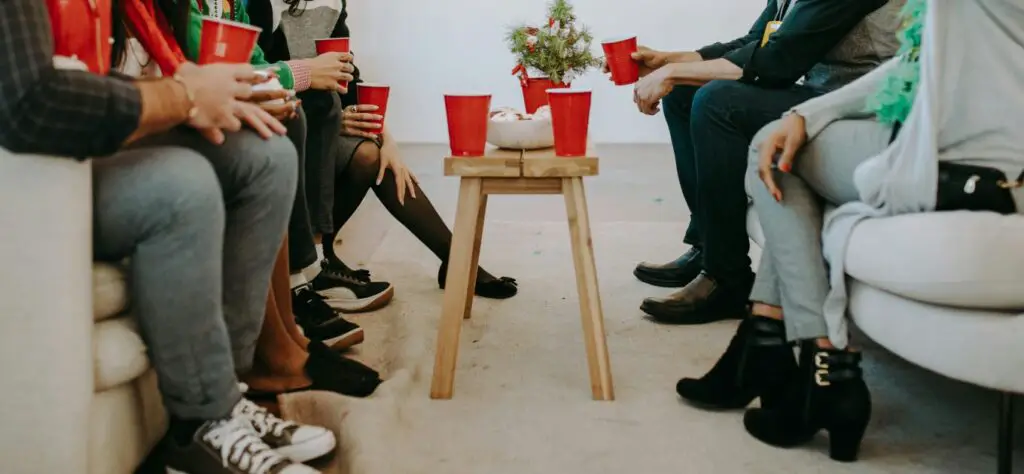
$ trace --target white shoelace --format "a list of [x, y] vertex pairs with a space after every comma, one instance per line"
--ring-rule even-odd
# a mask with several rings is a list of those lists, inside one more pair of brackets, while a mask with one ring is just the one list
[[273, 450], [261, 440], [251, 426], [243, 420], [233, 418], [219, 423], [213, 427], [202, 437], [219, 451], [223, 466], [233, 465], [249, 474], [269, 474], [272, 468], [286, 461], [284, 457]]
[[242, 399], [236, 407], [235, 412], [236, 416], [242, 416], [251, 422], [254, 429], [261, 436], [271, 433], [276, 436], [281, 436], [285, 429], [296, 425], [295, 423], [280, 418], [274, 415], [262, 407], [246, 399]]

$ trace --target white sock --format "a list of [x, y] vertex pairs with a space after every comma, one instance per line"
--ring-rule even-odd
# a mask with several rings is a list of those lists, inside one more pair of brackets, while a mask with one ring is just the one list
[[290, 286], [293, 290], [304, 285], [308, 284], [308, 280], [301, 270], [298, 272], [290, 275]]
[[318, 262], [324, 260], [325, 258], [324, 252], [324, 248], [322, 244], [317, 244], [315, 247]]
[[321, 272], [321, 266], [319, 260], [312, 264], [302, 269], [301, 272], [305, 277], [307, 279], [311, 281], [313, 279]]

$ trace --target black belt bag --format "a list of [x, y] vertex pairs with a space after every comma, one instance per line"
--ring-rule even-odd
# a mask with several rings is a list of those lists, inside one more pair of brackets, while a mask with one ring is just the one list
[[[1024, 185], [1024, 171], [1014, 180], [1009, 180], [1001, 170], [989, 167], [941, 161], [938, 164], [938, 180], [936, 206], [935, 211], [953, 211], [957, 210], [978, 211], [988, 211], [1004, 214], [1013, 214], [1018, 211], [1011, 190]], [[900, 123], [894, 125], [890, 143], [894, 141], [900, 129]]]

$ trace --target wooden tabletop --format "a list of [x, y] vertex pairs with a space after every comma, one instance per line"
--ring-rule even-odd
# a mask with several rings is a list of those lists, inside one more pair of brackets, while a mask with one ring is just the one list
[[483, 157], [446, 157], [444, 161], [444, 175], [449, 176], [511, 178], [553, 178], [594, 176], [599, 174], [599, 160], [594, 145], [589, 143], [586, 155], [579, 157], [560, 157], [555, 155], [553, 147], [537, 150], [515, 150], [492, 147], [487, 149]]

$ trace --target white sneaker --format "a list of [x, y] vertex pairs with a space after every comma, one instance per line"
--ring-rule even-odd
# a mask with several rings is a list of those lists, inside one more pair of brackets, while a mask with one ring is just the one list
[[259, 437], [248, 420], [236, 417], [225, 420], [207, 421], [196, 432], [191, 443], [185, 446], [179, 446], [172, 441], [166, 444], [167, 474], [321, 474], [318, 470], [292, 461], [274, 450], [263, 441]]
[[246, 399], [242, 399], [233, 410], [232, 416], [249, 421], [255, 431], [263, 442], [280, 454], [295, 462], [307, 462], [324, 456], [332, 452], [337, 444], [334, 434], [325, 428], [308, 425], [303, 425], [279, 418], [260, 406]]

